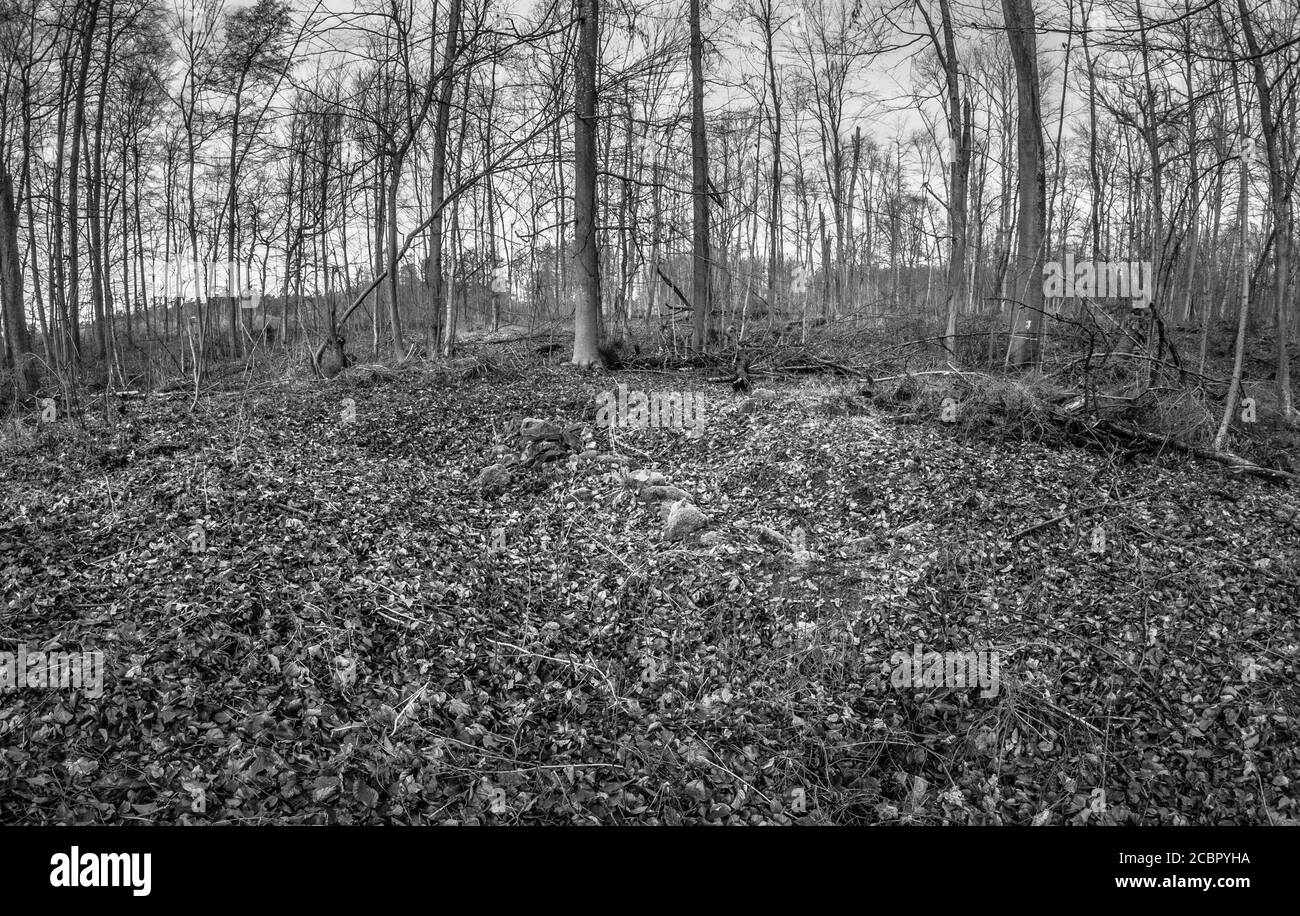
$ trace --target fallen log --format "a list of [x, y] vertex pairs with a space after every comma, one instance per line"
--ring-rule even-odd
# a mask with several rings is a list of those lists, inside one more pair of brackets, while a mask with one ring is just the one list
[[1122, 438], [1149, 443], [1164, 448], [1169, 448], [1219, 463], [1246, 474], [1289, 484], [1300, 476], [1289, 472], [1260, 466], [1233, 454], [1192, 445], [1173, 438], [1145, 431], [1111, 420], [1103, 420], [1094, 427]]
[[858, 370], [828, 360], [810, 357], [811, 362], [803, 363], [788, 363], [776, 367], [779, 371], [788, 373], [803, 374], [829, 372], [855, 378], [861, 374]]
[[657, 265], [655, 270], [659, 276], [669, 287], [682, 303], [686, 310], [693, 310], [692, 304], [673, 280]]

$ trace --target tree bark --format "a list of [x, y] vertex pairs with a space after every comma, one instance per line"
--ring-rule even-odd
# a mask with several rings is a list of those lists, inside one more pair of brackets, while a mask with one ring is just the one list
[[[445, 192], [447, 149], [454, 75], [453, 62], [457, 53], [461, 16], [461, 0], [451, 0], [435, 117], [431, 170], [431, 211], [434, 215], [430, 232], [430, 281], [434, 328], [445, 328], [442, 320], [445, 307], [446, 286], [443, 267], [444, 229], [442, 210]], [[445, 338], [442, 342], [444, 353], [450, 355], [454, 342]]]
[[1293, 405], [1291, 388], [1288, 346], [1288, 317], [1291, 246], [1291, 212], [1285, 165], [1282, 161], [1278, 125], [1281, 120], [1281, 111], [1274, 112], [1271, 84], [1249, 12], [1243, 0], [1236, 0], [1250, 60], [1260, 107], [1260, 123], [1264, 136], [1269, 176], [1270, 203], [1275, 232], [1273, 291], [1276, 352], [1276, 378], [1279, 401], [1279, 412], [1285, 421], [1294, 422], [1300, 417]]
[[574, 137], [575, 147], [575, 177], [574, 200], [576, 222], [575, 259], [580, 288], [575, 314], [572, 363], [583, 368], [602, 364], [598, 349], [601, 296], [596, 224], [597, 134], [597, 63], [599, 36], [599, 0], [579, 0], [581, 20], [577, 70]]
[[1019, 202], [1016, 263], [1008, 364], [1022, 368], [1035, 365], [1039, 362], [1044, 295], [1042, 285], [1045, 244], [1045, 171], [1034, 11], [1031, 0], [1002, 0], [1008, 39], [1016, 72], [1018, 110], [1017, 147]]
[[[1250, 299], [1251, 273], [1247, 249], [1249, 225], [1249, 180], [1246, 156], [1242, 155], [1239, 160], [1239, 181], [1240, 185], [1238, 207], [1239, 235], [1241, 254], [1241, 278], [1238, 322], [1232, 375], [1221, 421], [1213, 442], [1213, 450], [1220, 453], [1224, 450], [1231, 420], [1240, 391], [1244, 359], [1245, 338], [1247, 333]], [[1233, 86], [1236, 98], [1239, 123], [1244, 123], [1244, 114], [1237, 82], [1234, 78]], [[1234, 77], [1237, 68], [1233, 65]]]
[[23, 282], [18, 241], [18, 210], [14, 195], [12, 177], [0, 162], [0, 297], [2, 301], [6, 331], [6, 342], [9, 360], [14, 367], [17, 393], [24, 397], [35, 389], [35, 375], [31, 361], [35, 358], [26, 321], [23, 300]]
[[705, 349], [706, 330], [712, 305], [710, 280], [711, 264], [709, 229], [708, 162], [707, 136], [703, 100], [703, 40], [700, 19], [700, 0], [690, 0], [690, 55], [692, 110], [691, 134], [692, 144], [693, 248], [693, 350], [699, 354]]

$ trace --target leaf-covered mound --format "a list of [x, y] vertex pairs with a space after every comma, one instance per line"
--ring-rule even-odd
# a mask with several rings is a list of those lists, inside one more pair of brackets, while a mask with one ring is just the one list
[[[108, 668], [102, 697], [36, 688], [0, 694], [0, 820], [6, 822], [817, 823], [1283, 823], [1296, 819], [1300, 525], [1293, 493], [1176, 457], [1117, 468], [1096, 452], [974, 440], [938, 423], [901, 424], [876, 405], [829, 412], [802, 388], [746, 403], [726, 388], [711, 389], [704, 430], [594, 428], [593, 395], [613, 387], [699, 389], [703, 379], [644, 373], [469, 379], [404, 372], [356, 386], [322, 383], [201, 399], [149, 398], [122, 415], [57, 421], [0, 452], [0, 649], [103, 650]], [[993, 697], [976, 688], [893, 686], [891, 659], [914, 650], [997, 650], [1002, 683]]]

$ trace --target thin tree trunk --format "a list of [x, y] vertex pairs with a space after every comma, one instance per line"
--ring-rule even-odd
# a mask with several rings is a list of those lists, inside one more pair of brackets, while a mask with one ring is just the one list
[[454, 75], [454, 63], [457, 53], [461, 15], [461, 0], [451, 0], [435, 114], [433, 146], [431, 165], [431, 191], [430, 206], [433, 217], [429, 234], [431, 298], [435, 330], [441, 326], [444, 336], [441, 347], [450, 356], [454, 341], [445, 336], [447, 324], [442, 321], [445, 309], [446, 285], [443, 265], [444, 227], [442, 208], [445, 196], [447, 149]]
[[[1247, 247], [1249, 223], [1249, 181], [1246, 156], [1242, 155], [1239, 160], [1239, 181], [1240, 185], [1238, 209], [1241, 257], [1241, 281], [1237, 331], [1232, 375], [1220, 425], [1214, 439], [1213, 447], [1216, 452], [1224, 451], [1232, 415], [1235, 410], [1240, 389], [1244, 359], [1245, 338], [1247, 333], [1250, 299], [1251, 273]], [[1244, 123], [1244, 114], [1234, 66], [1233, 86], [1237, 105], [1238, 123]]]
[[692, 346], [695, 353], [703, 352], [706, 341], [706, 329], [712, 305], [710, 276], [711, 260], [709, 232], [708, 161], [707, 137], [703, 98], [703, 40], [700, 19], [700, 0], [690, 0], [690, 55], [692, 110], [691, 132], [692, 152], [693, 244], [693, 282], [692, 286], [693, 324]]
[[597, 96], [596, 73], [599, 48], [599, 0], [578, 0], [581, 19], [576, 81], [574, 134], [575, 178], [574, 201], [576, 220], [576, 263], [581, 289], [575, 315], [572, 363], [583, 368], [601, 364], [599, 351], [600, 279], [596, 221], [597, 139]]

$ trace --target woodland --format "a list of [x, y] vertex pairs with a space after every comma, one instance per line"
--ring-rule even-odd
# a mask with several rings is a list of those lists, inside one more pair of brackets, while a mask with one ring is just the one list
[[[1294, 825], [1300, 822], [1300, 415], [1295, 402], [1300, 25], [1293, 0], [43, 0], [0, 1], [0, 824]], [[16, 680], [10, 658], [34, 651], [103, 653], [103, 691]]]

